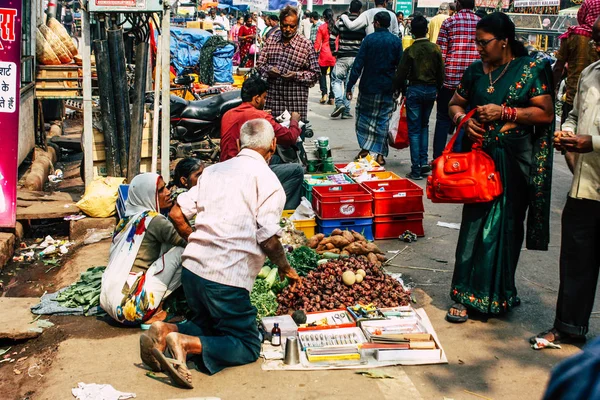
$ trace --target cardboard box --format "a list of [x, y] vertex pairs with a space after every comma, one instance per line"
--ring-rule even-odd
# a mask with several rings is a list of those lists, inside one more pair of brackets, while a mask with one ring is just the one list
[[322, 320], [326, 320], [326, 324], [313, 326], [302, 326], [298, 328], [298, 331], [307, 331], [328, 329], [349, 328], [356, 327], [356, 322], [352, 317], [352, 315], [342, 308], [337, 310], [325, 311], [306, 313], [307, 319], [307, 324], [316, 323], [320, 322]]

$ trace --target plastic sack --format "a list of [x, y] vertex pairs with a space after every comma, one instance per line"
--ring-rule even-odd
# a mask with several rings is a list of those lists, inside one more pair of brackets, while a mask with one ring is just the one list
[[118, 188], [125, 180], [125, 178], [109, 177], [96, 177], [86, 189], [83, 197], [76, 205], [86, 214], [91, 217], [100, 218], [104, 218], [115, 215], [116, 211], [116, 203], [118, 196]]
[[296, 209], [293, 215], [289, 219], [293, 221], [296, 220], [304, 220], [311, 219], [315, 217], [315, 213], [310, 202], [305, 198], [307, 197], [302, 197], [301, 203]]
[[397, 102], [389, 124], [388, 139], [389, 146], [398, 149], [403, 149], [409, 147], [408, 126], [405, 101], [405, 96]]

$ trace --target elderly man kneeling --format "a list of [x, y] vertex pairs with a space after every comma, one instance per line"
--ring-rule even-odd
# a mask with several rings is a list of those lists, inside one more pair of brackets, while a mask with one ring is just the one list
[[[280, 229], [279, 222], [286, 198], [282, 186], [267, 164], [276, 150], [276, 141], [271, 123], [261, 118], [245, 122], [240, 131], [241, 152], [233, 158], [205, 169], [196, 186], [189, 191], [180, 195], [170, 214], [177, 230], [189, 242], [182, 256], [183, 262], [182, 283], [188, 304], [194, 315], [190, 322], [180, 324], [154, 323], [147, 334], [141, 336], [140, 349], [143, 362], [155, 371], [165, 370], [176, 385], [192, 389], [191, 375], [186, 366], [187, 355], [195, 355], [195, 361], [212, 375], [227, 367], [254, 362], [259, 356], [261, 342], [256, 322], [256, 308], [251, 304], [249, 296], [255, 280], [267, 256], [278, 266], [281, 279], [288, 277], [293, 285], [300, 278], [287, 261], [284, 250], [278, 239]], [[194, 216], [196, 229], [193, 233], [186, 220]], [[175, 359], [166, 358], [163, 353], [167, 348]]]

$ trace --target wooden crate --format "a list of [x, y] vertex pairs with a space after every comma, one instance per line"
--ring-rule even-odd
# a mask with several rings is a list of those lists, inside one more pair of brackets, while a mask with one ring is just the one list
[[82, 68], [75, 65], [45, 66], [37, 66], [36, 81], [36, 97], [40, 98], [47, 97], [61, 97], [68, 98], [82, 95]]
[[[152, 133], [152, 114], [147, 112], [144, 115], [144, 124], [142, 138], [142, 143], [140, 169], [140, 173], [151, 172], [152, 145], [152, 141], [151, 137]], [[106, 176], [106, 160], [104, 140], [104, 133], [94, 127], [93, 132], [93, 141], [92, 146], [93, 162], [94, 176]]]

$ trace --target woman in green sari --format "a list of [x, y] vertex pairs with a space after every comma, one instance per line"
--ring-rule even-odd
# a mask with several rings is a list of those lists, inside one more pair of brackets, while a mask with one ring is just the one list
[[456, 253], [456, 260], [450, 296], [456, 302], [450, 309], [446, 317], [449, 322], [465, 322], [468, 317], [468, 310], [494, 315], [501, 314], [520, 304], [515, 285], [515, 273], [522, 244], [525, 237], [524, 222], [527, 213], [527, 249], [547, 250], [549, 235], [549, 217], [552, 159], [552, 139], [554, 120], [553, 87], [550, 67], [547, 62], [529, 58], [523, 44], [515, 40], [515, 26], [506, 14], [495, 12], [481, 19], [477, 25], [476, 44], [481, 60], [474, 63], [465, 71], [462, 81], [450, 103], [450, 115], [457, 125], [464, 117], [467, 109], [477, 109], [476, 115], [465, 123], [465, 146], [480, 141], [485, 152], [491, 156], [501, 177], [504, 191], [500, 197], [489, 203], [466, 204], [463, 209], [461, 228]]

